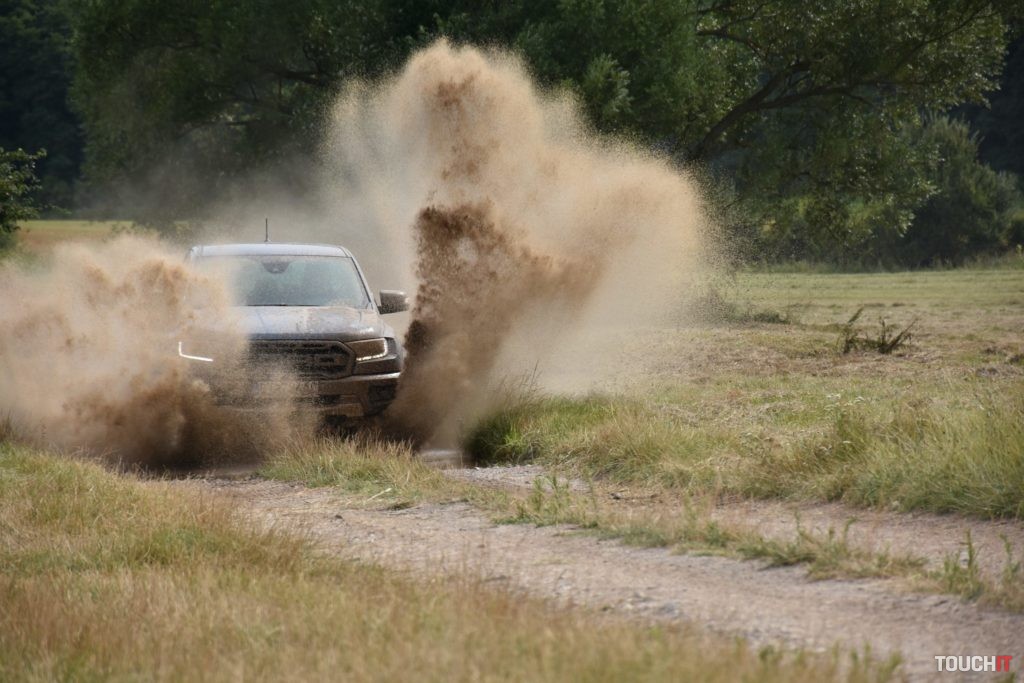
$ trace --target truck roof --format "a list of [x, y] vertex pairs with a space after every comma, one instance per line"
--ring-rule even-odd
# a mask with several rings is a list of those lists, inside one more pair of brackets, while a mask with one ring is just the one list
[[343, 247], [335, 245], [294, 243], [243, 243], [193, 246], [190, 250], [191, 255], [198, 258], [224, 256], [335, 256], [352, 257], [351, 253]]

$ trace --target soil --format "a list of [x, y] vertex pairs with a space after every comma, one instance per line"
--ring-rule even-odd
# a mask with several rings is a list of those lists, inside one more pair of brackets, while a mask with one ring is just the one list
[[967, 533], [976, 552], [976, 561], [982, 576], [997, 581], [1007, 566], [1007, 542], [1013, 554], [1012, 561], [1020, 561], [1024, 548], [1024, 526], [1020, 522], [975, 520], [955, 515], [940, 515], [924, 513], [902, 513], [854, 509], [840, 504], [788, 503], [773, 501], [744, 501], [720, 505], [711, 513], [717, 518], [750, 525], [763, 536], [773, 538], [791, 538], [799, 523], [801, 529], [820, 534], [833, 529], [839, 535], [847, 528], [847, 542], [853, 547], [876, 553], [885, 552], [895, 556], [907, 555], [924, 559], [928, 569], [940, 568], [946, 558], [954, 557], [963, 564], [967, 561]]
[[[422, 504], [397, 509], [377, 499], [358, 498], [333, 490], [252, 479], [205, 479], [186, 482], [236, 499], [240, 510], [261, 525], [307, 536], [322, 551], [347, 559], [371, 562], [419, 575], [456, 573], [570, 606], [578, 606], [649, 621], [687, 623], [718, 632], [742, 636], [754, 644], [825, 650], [835, 645], [845, 648], [869, 647], [874, 655], [903, 654], [905, 673], [913, 680], [957, 680], [951, 675], [935, 672], [935, 654], [1011, 654], [1018, 658], [1024, 651], [1024, 616], [980, 607], [949, 596], [910, 593], [894, 580], [808, 580], [804, 568], [767, 568], [761, 563], [712, 556], [678, 555], [664, 549], [641, 549], [575, 532], [574, 528], [497, 524], [466, 503]], [[912, 537], [918, 548], [945, 549], [947, 534], [958, 532], [960, 527], [932, 527], [933, 520], [911, 515], [891, 519], [882, 515], [872, 518], [864, 528], [895, 546], [898, 539]], [[734, 509], [735, 514], [764, 517], [764, 528], [770, 532], [787, 513], [780, 508], [759, 504]], [[822, 506], [818, 511], [822, 521], [848, 513]]]
[[[980, 573], [990, 580], [998, 580], [1008, 564], [1007, 543], [1011, 551], [1013, 562], [1021, 561], [1024, 554], [1024, 523], [1007, 520], [979, 520], [956, 515], [941, 515], [926, 513], [906, 513], [852, 508], [838, 503], [803, 503], [768, 500], [732, 500], [718, 503], [708, 510], [713, 519], [732, 526], [749, 528], [764, 537], [784, 541], [792, 539], [800, 529], [819, 537], [833, 531], [840, 536], [845, 532], [847, 542], [851, 547], [869, 552], [924, 559], [928, 569], [938, 569], [951, 556], [962, 563], [967, 561], [967, 536], [969, 532]], [[536, 479], [546, 474], [540, 464], [447, 470], [449, 476], [474, 483], [511, 488], [532, 488]], [[674, 508], [683, 509], [682, 501], [667, 500], [662, 496], [631, 496], [628, 492], [604, 491], [599, 494], [610, 504], [629, 509], [656, 508], [660, 511]], [[577, 479], [569, 479], [568, 484], [573, 491], [587, 491], [587, 483]]]

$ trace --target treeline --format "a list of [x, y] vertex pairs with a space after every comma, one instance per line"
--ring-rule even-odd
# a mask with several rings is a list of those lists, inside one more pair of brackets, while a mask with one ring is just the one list
[[[226, 0], [4, 0], [0, 29], [0, 148], [39, 152], [40, 203], [85, 210], [117, 187], [128, 200], [116, 210], [139, 219], [188, 218], [248, 174], [316, 154], [331, 99], [351, 78], [375, 79], [397, 70], [411, 51], [444, 35], [453, 41], [510, 48], [521, 54], [543, 87], [573, 91], [596, 130], [632, 138], [700, 171], [734, 252], [748, 259], [812, 259], [841, 263], [911, 265], [954, 262], [1024, 244], [1020, 178], [1024, 175], [1024, 63], [1020, 0], [666, 0], [264, 0], [243, 3]], [[24, 169], [26, 164], [13, 159], [1, 168]]]

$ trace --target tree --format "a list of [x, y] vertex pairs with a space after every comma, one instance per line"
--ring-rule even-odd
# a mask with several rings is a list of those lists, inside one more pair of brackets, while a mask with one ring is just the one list
[[13, 242], [13, 236], [22, 221], [37, 217], [38, 212], [32, 198], [32, 192], [38, 188], [39, 182], [35, 172], [35, 162], [44, 157], [42, 153], [30, 154], [20, 149], [8, 151], [0, 147], [0, 249], [9, 247]]
[[[598, 129], [630, 134], [667, 149], [683, 160], [705, 164], [733, 187], [735, 229], [776, 255], [846, 260], [886, 242], [898, 243], [930, 189], [919, 170], [931, 162], [931, 151], [917, 147], [907, 132], [919, 127], [921, 110], [943, 110], [965, 101], [984, 102], [984, 94], [997, 86], [1008, 22], [1020, 17], [1014, 3], [982, 0], [897, 0], [881, 3], [865, 0], [823, 0], [797, 4], [756, 0], [726, 0], [696, 3], [581, 0], [561, 1], [533, 13], [511, 40], [544, 82], [574, 88]], [[479, 40], [465, 14], [439, 27], [448, 34]]]
[[396, 68], [412, 49], [443, 35], [456, 41], [510, 47], [521, 52], [542, 85], [574, 90], [597, 130], [625, 135], [707, 168], [732, 184], [751, 231], [773, 228], [801, 236], [788, 242], [823, 253], [856, 247], [883, 224], [901, 235], [925, 190], [906, 173], [906, 165], [926, 162], [906, 146], [905, 127], [918, 125], [919, 113], [983, 99], [997, 85], [1009, 21], [1019, 13], [1016, 0], [819, 0], [800, 3], [766, 0], [564, 0], [549, 2], [521, 0], [294, 0], [290, 3], [213, 1], [95, 0], [76, 3], [75, 22], [79, 68], [75, 89], [89, 128], [89, 168], [98, 177], [136, 176], [159, 160], [174, 178], [195, 180], [181, 192], [193, 206], [203, 193], [216, 194], [221, 181], [257, 164], [271, 164], [314, 149], [323, 128], [326, 102], [350, 76], [374, 77]]
[[784, 12], [776, 2], [713, 2], [698, 32], [733, 45], [733, 64], [748, 65], [747, 82], [728, 99], [728, 109], [690, 147], [689, 156], [727, 165], [729, 175], [736, 179], [748, 230], [766, 239], [777, 256], [822, 258], [838, 261], [863, 260], [881, 243], [898, 243], [929, 189], [918, 170], [930, 161], [930, 151], [916, 147], [906, 133], [919, 127], [921, 110], [943, 110], [965, 101], [983, 101], [984, 93], [997, 84], [1007, 19], [1018, 11], [1010, 5], [971, 0], [944, 2], [906, 1], [880, 2], [852, 1], [802, 3], [800, 12]]
[[104, 0], [74, 4], [75, 45], [79, 64], [73, 91], [88, 130], [88, 176], [98, 183], [129, 177], [140, 178], [158, 189], [153, 202], [172, 218], [182, 217], [183, 200], [193, 207], [218, 194], [232, 177], [260, 165], [272, 165], [298, 152], [310, 152], [318, 142], [326, 106], [339, 83], [352, 76], [378, 74], [391, 54], [385, 27], [371, 2], [315, 0], [233, 2], [228, 0], [168, 2], [160, 0]]
[[999, 89], [988, 95], [990, 106], [978, 105], [968, 105], [958, 110], [979, 135], [979, 157], [995, 170], [1011, 172], [1024, 179], [1024, 37], [1019, 37], [1010, 46]]
[[69, 207], [74, 203], [74, 186], [80, 172], [84, 141], [78, 117], [71, 109], [68, 98], [72, 74], [70, 43], [71, 31], [64, 2], [60, 0], [0, 0], [0, 146], [7, 149], [48, 150], [44, 158], [39, 158], [38, 171], [41, 185], [38, 194], [42, 204]]
[[1012, 211], [1021, 199], [1013, 176], [993, 170], [978, 160], [979, 137], [965, 122], [937, 117], [921, 131], [919, 143], [922, 147], [935, 149], [936, 154], [925, 174], [936, 190], [917, 212], [905, 236], [902, 254], [909, 265], [956, 264], [973, 255], [1002, 251], [1008, 248], [1014, 226]]

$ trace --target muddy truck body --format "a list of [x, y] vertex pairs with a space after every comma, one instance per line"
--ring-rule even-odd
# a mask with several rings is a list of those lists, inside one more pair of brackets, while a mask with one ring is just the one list
[[394, 330], [383, 320], [383, 315], [408, 310], [406, 293], [382, 289], [379, 302], [374, 300], [364, 274], [352, 254], [341, 246], [308, 244], [257, 243], [192, 246], [185, 259], [196, 269], [219, 273], [230, 283], [233, 304], [231, 325], [245, 335], [247, 346], [230, 369], [217, 366], [217, 359], [205, 352], [203, 343], [179, 342], [178, 355], [193, 366], [196, 373], [208, 380], [219, 404], [257, 411], [278, 400], [297, 401], [318, 414], [326, 422], [347, 422], [379, 414], [394, 400], [405, 354]]

